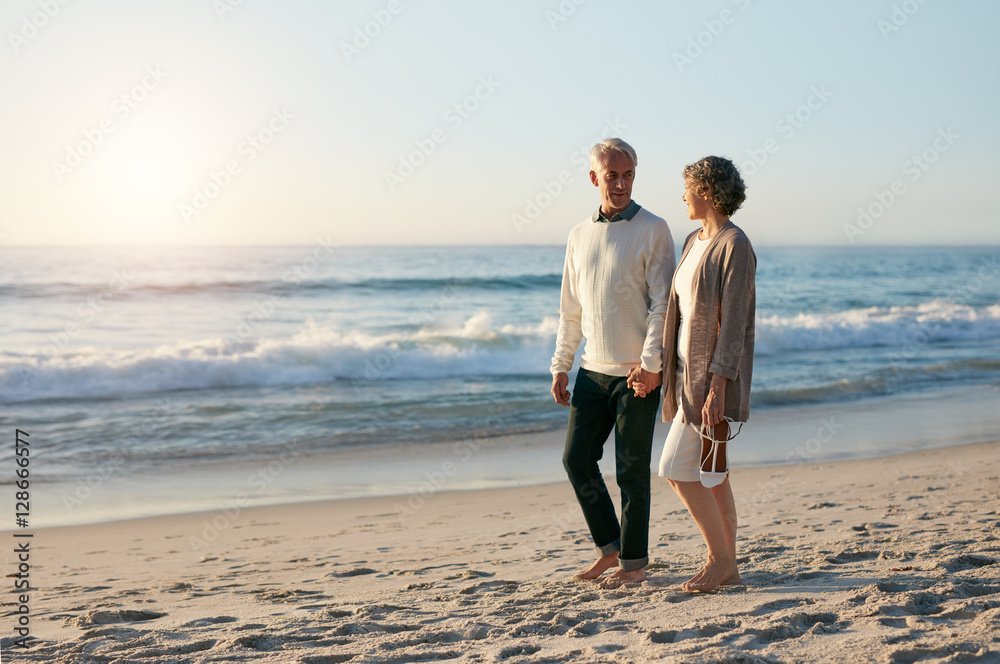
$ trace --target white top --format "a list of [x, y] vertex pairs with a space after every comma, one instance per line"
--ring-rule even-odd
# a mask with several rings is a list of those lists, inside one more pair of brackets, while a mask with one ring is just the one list
[[673, 241], [666, 221], [641, 207], [632, 219], [612, 222], [596, 221], [588, 218], [570, 231], [564, 266], [556, 347], [550, 370], [552, 374], [570, 371], [581, 339], [587, 340], [579, 365], [589, 370], [615, 376], [623, 376], [640, 362], [645, 370], [656, 373], [661, 371], [663, 327], [669, 292], [670, 279], [676, 261]]
[[678, 296], [678, 306], [680, 318], [680, 326], [677, 345], [678, 363], [678, 371], [682, 370], [687, 360], [687, 352], [689, 344], [691, 311], [693, 303], [693, 284], [695, 275], [707, 248], [712, 238], [701, 240], [697, 235], [687, 254], [682, 260], [675, 273], [673, 284]]

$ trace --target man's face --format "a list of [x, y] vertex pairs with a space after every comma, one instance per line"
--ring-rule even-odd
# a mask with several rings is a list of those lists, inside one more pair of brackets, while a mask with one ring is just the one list
[[634, 177], [634, 167], [630, 159], [623, 153], [616, 151], [611, 151], [607, 156], [603, 164], [599, 164], [597, 171], [590, 171], [591, 182], [599, 189], [601, 196], [601, 209], [609, 218], [627, 207], [631, 200], [631, 193]]

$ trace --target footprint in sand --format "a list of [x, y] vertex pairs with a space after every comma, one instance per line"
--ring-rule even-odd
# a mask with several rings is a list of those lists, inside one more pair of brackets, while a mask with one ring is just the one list
[[355, 614], [354, 610], [348, 610], [331, 607], [328, 607], [325, 612], [329, 616], [332, 618], [341, 618], [350, 616]]
[[755, 616], [768, 615], [781, 610], [799, 607], [800, 606], [814, 604], [815, 600], [807, 598], [788, 598], [767, 602], [754, 609], [750, 614]]
[[486, 581], [467, 587], [457, 592], [461, 595], [483, 592], [513, 593], [518, 587], [518, 582], [501, 580], [494, 581]]
[[985, 567], [998, 563], [995, 559], [973, 554], [969, 554], [956, 557], [942, 564], [944, 568], [951, 572]]
[[631, 623], [620, 621], [609, 621], [605, 622], [597, 621], [585, 621], [573, 627], [568, 633], [567, 636], [593, 636], [604, 632], [621, 631], [627, 631]]
[[378, 571], [367, 567], [361, 567], [343, 572], [331, 572], [325, 575], [327, 577], [333, 577], [344, 578], [378, 573]]
[[903, 607], [904, 611], [912, 615], [931, 615], [939, 612], [939, 606], [944, 598], [937, 595], [926, 592], [911, 592], [905, 594], [906, 599], [906, 603]]
[[346, 654], [328, 655], [306, 656], [301, 659], [302, 664], [341, 664], [349, 661], [357, 656], [357, 653], [344, 653]]
[[253, 597], [259, 601], [263, 602], [284, 603], [296, 603], [305, 600], [312, 600], [328, 597], [320, 591], [316, 591], [296, 589], [288, 590], [264, 589], [257, 589], [248, 591]]
[[404, 590], [425, 590], [433, 588], [435, 584], [427, 582], [428, 583], [417, 583], [408, 585]]
[[194, 589], [193, 584], [188, 583], [184, 582], [178, 582], [172, 586], [164, 589], [164, 592], [176, 593], [181, 592], [192, 590]]
[[868, 532], [881, 529], [897, 528], [898, 524], [875, 522], [873, 523], [865, 523], [852, 527], [852, 530], [860, 532]]
[[214, 617], [209, 617], [193, 620], [183, 624], [181, 627], [203, 627], [215, 624], [221, 624], [234, 622], [238, 620], [238, 618], [233, 616], [218, 616]]
[[863, 550], [845, 550], [833, 556], [828, 556], [824, 559], [830, 563], [840, 565], [859, 561], [875, 559], [879, 557], [881, 553], [877, 551]]
[[923, 647], [919, 646], [902, 648], [890, 654], [886, 661], [896, 664], [908, 664], [921, 660], [964, 661], [972, 662], [977, 661], [987, 662], [990, 652], [984, 647], [979, 647], [975, 645], [958, 643], [940, 647]]
[[496, 575], [494, 573], [472, 570], [468, 570], [460, 574], [444, 577], [444, 580], [452, 580], [464, 578], [467, 579], [472, 578], [491, 577]]
[[508, 647], [500, 651], [499, 658], [501, 661], [520, 656], [529, 656], [541, 651], [540, 647], [532, 645], [520, 645], [516, 646]]
[[905, 584], [893, 581], [878, 581], [875, 585], [878, 591], [886, 593], [894, 593], [903, 592], [916, 589], [912, 584]]
[[148, 658], [168, 656], [172, 659], [174, 655], [195, 653], [208, 650], [215, 646], [217, 640], [204, 640], [195, 642], [176, 645], [172, 645], [162, 648], [153, 648], [142, 650], [137, 650], [129, 653], [130, 656], [148, 661]]
[[654, 631], [649, 633], [649, 638], [651, 642], [659, 644], [673, 643], [677, 634], [677, 630], [666, 630], [664, 631]]
[[731, 620], [719, 624], [711, 623], [701, 626], [692, 625], [678, 630], [667, 630], [659, 632], [650, 632], [649, 637], [653, 643], [675, 643], [691, 639], [710, 638], [725, 633], [729, 633], [741, 627], [742, 622]]
[[839, 617], [833, 613], [823, 612], [825, 613], [796, 613], [790, 616], [782, 618], [780, 623], [761, 630], [748, 630], [748, 634], [758, 631], [754, 640], [761, 644], [769, 644], [803, 636], [807, 634], [816, 632], [829, 633], [841, 630], [836, 624]]
[[91, 611], [87, 615], [69, 619], [65, 622], [69, 625], [84, 627], [95, 625], [109, 624], [127, 622], [147, 621], [163, 617], [168, 614], [153, 611], [143, 610], [134, 610], [123, 609], [115, 611]]

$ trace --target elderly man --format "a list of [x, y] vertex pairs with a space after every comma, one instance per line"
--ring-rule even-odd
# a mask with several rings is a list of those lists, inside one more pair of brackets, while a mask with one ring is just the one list
[[[630, 199], [637, 160], [633, 147], [615, 137], [596, 144], [590, 152], [590, 179], [600, 192], [601, 204], [597, 211], [570, 231], [565, 257], [556, 348], [550, 371], [553, 376], [551, 392], [557, 403], [571, 407], [563, 462], [601, 557], [593, 564], [575, 578], [595, 580], [610, 568], [620, 568], [600, 583], [606, 589], [644, 581], [648, 555], [648, 532], [650, 501], [650, 453], [660, 394], [663, 325], [675, 262], [674, 242], [666, 222]], [[621, 493], [621, 525], [598, 465], [611, 430], [615, 433], [616, 476]], [[568, 391], [568, 375], [582, 338], [586, 340], [572, 397]]]

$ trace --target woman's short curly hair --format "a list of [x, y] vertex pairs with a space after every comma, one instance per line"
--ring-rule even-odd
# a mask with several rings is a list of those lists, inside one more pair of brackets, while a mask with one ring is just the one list
[[735, 213], [745, 200], [746, 185], [732, 161], [722, 157], [708, 156], [684, 167], [683, 174], [685, 181], [691, 181], [694, 192], [700, 196], [708, 198], [714, 209], [720, 213], [729, 216]]

